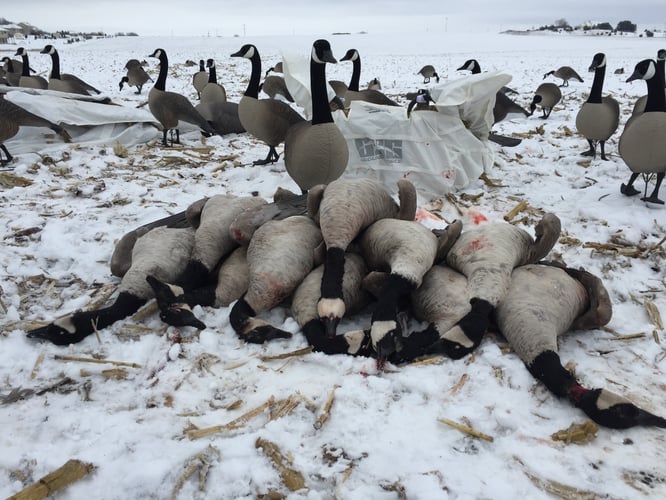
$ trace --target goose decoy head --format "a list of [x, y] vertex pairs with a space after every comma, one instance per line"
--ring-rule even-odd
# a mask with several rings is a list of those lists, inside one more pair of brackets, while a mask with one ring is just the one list
[[598, 68], [603, 67], [606, 65], [606, 57], [604, 53], [598, 53], [594, 55], [592, 62], [589, 68], [590, 72], [594, 71]]
[[122, 77], [119, 83], [119, 90], [122, 90], [124, 85], [124, 84], [129, 82], [129, 78], [127, 76], [123, 76], [125, 77]]
[[666, 49], [659, 49], [657, 53], [657, 59], [660, 60], [666, 60]]
[[349, 49], [345, 54], [340, 60], [341, 61], [354, 61], [358, 59], [359, 58], [359, 54], [357, 50], [358, 49]]
[[211, 58], [209, 58], [206, 62], [206, 68], [211, 68], [215, 66], [214, 60]]
[[630, 82], [639, 79], [648, 80], [652, 78], [656, 75], [656, 64], [653, 60], [649, 59], [645, 59], [637, 63], [632, 74], [627, 78], [626, 82]]
[[39, 52], [42, 54], [49, 54], [51, 55], [57, 52], [54, 46], [50, 44], [48, 44]]
[[480, 72], [480, 66], [477, 60], [473, 59], [470, 59], [464, 62], [463, 65], [458, 68], [457, 67], [457, 71], [467, 70], [468, 71], [476, 72]]
[[164, 49], [158, 48], [156, 49], [155, 49], [153, 53], [148, 56], [148, 57], [152, 57], [160, 59], [164, 56], [166, 56], [166, 51], [165, 53]]
[[15, 55], [16, 56], [21, 56], [26, 55], [26, 52], [24, 48], [23, 47], [19, 47], [16, 52]]
[[232, 54], [231, 53], [231, 57], [241, 57], [245, 58], [250, 59], [254, 56], [257, 51], [256, 47], [251, 44], [244, 44], [240, 50]]
[[319, 39], [313, 43], [312, 52], [312, 60], [316, 62], [321, 64], [328, 63], [336, 64], [337, 62], [333, 55], [330, 44], [327, 40], [323, 39]]

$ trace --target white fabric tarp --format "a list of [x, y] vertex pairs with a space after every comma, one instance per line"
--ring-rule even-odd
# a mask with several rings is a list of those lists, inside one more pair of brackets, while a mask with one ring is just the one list
[[[420, 195], [427, 198], [439, 197], [467, 185], [492, 166], [494, 159], [493, 147], [488, 143], [488, 135], [493, 122], [493, 109], [497, 91], [512, 80], [509, 75], [497, 71], [467, 76], [429, 88], [431, 95], [436, 102], [437, 111], [413, 111], [408, 118], [406, 107], [377, 105], [361, 101], [352, 101], [348, 115], [341, 111], [333, 112], [334, 121], [347, 140], [350, 155], [345, 177], [358, 176], [375, 178], [384, 182], [388, 189], [394, 189], [399, 178], [407, 178], [414, 183]], [[311, 114], [309, 59], [283, 52], [284, 75], [289, 90], [298, 105], [304, 108], [307, 117]], [[335, 96], [329, 88], [329, 97]]]
[[[117, 143], [127, 146], [148, 142], [158, 136], [157, 128], [159, 124], [147, 109], [102, 103], [103, 96], [86, 97], [46, 90], [22, 89], [6, 91], [5, 98], [17, 105], [66, 129], [74, 143], [85, 145], [104, 145], [111, 146]], [[21, 127], [19, 133], [5, 143], [11, 154], [17, 154], [47, 150], [49, 145], [60, 146], [64, 141], [48, 128], [36, 127]]]

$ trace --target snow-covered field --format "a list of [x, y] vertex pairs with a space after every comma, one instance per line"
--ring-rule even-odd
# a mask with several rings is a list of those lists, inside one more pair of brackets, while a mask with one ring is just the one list
[[[0, 497], [10, 496], [73, 458], [95, 465], [96, 470], [59, 493], [56, 498], [278, 498], [277, 491], [291, 498], [390, 499], [637, 498], [666, 496], [666, 438], [663, 429], [600, 430], [588, 444], [566, 444], [551, 438], [553, 433], [588, 419], [581, 411], [556, 398], [535, 381], [499, 336], [490, 333], [475, 354], [459, 361], [395, 367], [378, 374], [374, 360], [314, 353], [283, 359], [269, 358], [307, 346], [287, 308], [273, 309], [266, 318], [295, 335], [263, 346], [242, 344], [228, 323], [229, 309], [196, 308], [194, 313], [210, 327], [198, 334], [165, 326], [155, 312], [118, 323], [67, 348], [29, 341], [26, 330], [70, 311], [95, 307], [111, 298], [118, 280], [110, 275], [108, 263], [116, 240], [134, 227], [186, 208], [193, 201], [215, 193], [258, 194], [269, 199], [278, 186], [298, 190], [279, 163], [255, 168], [251, 162], [266, 155], [266, 146], [245, 134], [203, 139], [197, 131], [181, 136], [183, 147], [159, 147], [160, 131], [151, 142], [128, 149], [60, 143], [57, 138], [41, 153], [16, 154], [12, 174], [26, 180], [25, 185], [0, 187], [0, 326], [0, 396]], [[411, 36], [356, 35], [327, 37], [338, 60], [350, 48], [357, 48], [363, 60], [361, 83], [378, 76], [386, 93], [396, 99], [423, 86], [418, 69], [432, 63], [445, 80], [463, 76], [455, 70], [468, 58], [477, 58], [483, 70], [508, 72], [518, 102], [527, 107], [545, 72], [569, 64], [586, 79], [563, 88], [563, 99], [548, 120], [512, 115], [495, 129], [524, 139], [515, 149], [495, 146], [495, 165], [486, 173], [492, 185], [481, 180], [429, 206], [446, 221], [500, 220], [523, 200], [528, 206], [511, 220], [531, 232], [542, 211], [552, 211], [562, 219], [563, 234], [551, 255], [574, 267], [582, 266], [602, 278], [611, 296], [615, 314], [606, 329], [568, 334], [561, 342], [560, 355], [585, 386], [606, 387], [654, 413], [666, 416], [666, 337], [649, 305], [666, 316], [666, 210], [619, 194], [630, 172], [617, 153], [618, 137], [636, 99], [647, 91], [644, 82], [624, 83], [636, 63], [666, 47], [664, 38], [577, 36], [454, 35], [428, 33]], [[149, 72], [156, 77], [156, 61], [147, 57], [157, 46], [166, 49], [171, 65], [166, 87], [197, 99], [185, 61], [213, 58], [229, 99], [238, 101], [247, 84], [249, 61], [228, 57], [246, 42], [257, 45], [266, 69], [279, 61], [283, 49], [308, 55], [314, 36], [257, 38], [117, 38], [59, 46], [62, 71], [78, 74], [123, 106], [136, 106], [146, 102], [149, 84], [140, 96], [117, 88], [128, 58], [149, 59]], [[580, 156], [588, 145], [575, 131], [575, 115], [590, 90], [592, 75], [586, 71], [595, 52], [606, 52], [609, 66], [604, 89], [621, 103], [621, 126], [608, 143], [609, 162]], [[255, 447], [259, 438], [275, 443], [304, 479], [305, 488], [291, 493], [265, 451]], [[200, 438], [187, 431], [225, 424], [271, 400], [273, 404], [241, 425]], [[441, 423], [442, 418], [463, 423], [495, 439], [486, 442]], [[31, 66], [46, 77], [51, 59], [31, 51]], [[349, 80], [350, 63], [327, 67], [329, 79]], [[330, 418], [318, 429], [313, 426], [334, 389]], [[122, 362], [129, 366], [66, 360], [63, 356]], [[16, 46], [0, 46], [1, 55], [13, 55]], [[31, 41], [27, 47], [41, 50], [46, 41]], [[296, 405], [280, 414], [284, 399]], [[200, 487], [198, 471], [208, 472]]]

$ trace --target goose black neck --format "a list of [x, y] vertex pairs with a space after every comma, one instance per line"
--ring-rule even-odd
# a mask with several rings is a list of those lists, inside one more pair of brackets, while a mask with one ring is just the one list
[[472, 74], [477, 74], [481, 73], [481, 70], [480, 66], [477, 61], [476, 63], [473, 64], [472, 71], [471, 69]]
[[655, 76], [646, 81], [647, 87], [647, 100], [645, 110], [645, 112], [666, 112], [666, 97], [664, 89], [664, 79], [663, 72], [657, 71]]
[[217, 83], [216, 73], [216, 69], [214, 65], [212, 67], [211, 65], [209, 72], [209, 76], [208, 83]]
[[158, 77], [154, 85], [155, 88], [159, 90], [165, 91], [165, 87], [168, 70], [168, 58], [165, 52], [163, 50], [159, 56], [160, 66]]
[[602, 66], [598, 66], [595, 70], [595, 74], [590, 94], [587, 101], [589, 103], [602, 103], [602, 95], [603, 85], [605, 74], [605, 70], [606, 66], [604, 65]]
[[22, 57], [22, 64], [23, 62], [22, 71], [22, 76], [30, 76], [29, 69], [29, 62], [28, 55], [24, 54], [20, 57]]
[[260, 55], [255, 47], [254, 53], [250, 59], [252, 66], [252, 70], [250, 80], [247, 88], [244, 95], [250, 97], [257, 99], [258, 98], [261, 73], [261, 62]]
[[666, 89], [666, 59], [657, 59], [656, 65], [658, 74], [661, 75], [663, 85]]
[[311, 59], [310, 70], [310, 81], [312, 97], [312, 124], [332, 123], [333, 121], [328, 99], [328, 95], [326, 86], [325, 67], [325, 63], [318, 63]]
[[348, 89], [352, 91], [359, 92], [359, 87], [361, 68], [361, 63], [360, 56], [357, 56], [353, 61], [353, 70], [352, 75]]
[[92, 311], [81, 311], [74, 314], [72, 320], [76, 328], [76, 332], [82, 336], [86, 336], [92, 333], [96, 330], [100, 330], [107, 327], [120, 320], [136, 312], [141, 306], [147, 302], [146, 299], [137, 297], [126, 292], [121, 292], [113, 304], [104, 308]]
[[52, 51], [54, 52], [50, 54], [52, 59], [52, 68], [50, 78], [59, 79], [61, 78], [60, 70], [59, 55], [57, 51]]

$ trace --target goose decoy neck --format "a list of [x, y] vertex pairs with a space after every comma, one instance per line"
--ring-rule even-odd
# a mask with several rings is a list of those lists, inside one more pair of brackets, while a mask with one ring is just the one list
[[[658, 52], [656, 64], [657, 70], [662, 76], [662, 77], [666, 77], [666, 49], [660, 49]], [[666, 87], [666, 80], [663, 85]]]
[[231, 54], [231, 57], [242, 57], [250, 59], [252, 67], [250, 79], [248, 86], [244, 94], [245, 96], [257, 99], [259, 94], [259, 89], [261, 73], [261, 59], [256, 46], [249, 44], [245, 44], [238, 52]]
[[325, 40], [317, 40], [313, 45], [310, 66], [310, 81], [312, 96], [312, 105], [313, 109], [312, 124], [327, 123], [332, 123], [333, 121], [330, 109], [326, 82], [325, 69], [326, 63], [338, 63], [333, 56], [329, 43]]
[[200, 59], [199, 62], [199, 71], [205, 71], [205, 61], [202, 59]]
[[208, 82], [211, 83], [217, 83], [216, 72], [216, 67], [214, 61], [210, 58], [207, 62], [207, 66], [209, 69], [209, 77]]
[[666, 98], [664, 94], [664, 78], [663, 73], [658, 72], [656, 63], [650, 59], [645, 59], [636, 64], [634, 71], [625, 82], [630, 82], [638, 79], [642, 79], [646, 81], [648, 92], [648, 96], [645, 109], [645, 112], [662, 112], [666, 111]]
[[590, 94], [587, 101], [589, 103], [602, 103], [602, 93], [606, 67], [606, 56], [600, 53], [595, 55], [592, 63], [589, 69], [595, 72], [595, 74]]
[[352, 61], [353, 65], [352, 77], [348, 86], [348, 90], [359, 92], [360, 77], [361, 71], [361, 59], [359, 54], [356, 49], [349, 49], [343, 58], [341, 58], [341, 61]]
[[30, 76], [29, 61], [28, 55], [25, 49], [21, 48], [17, 51], [16, 55], [20, 55], [22, 59], [23, 64], [22, 71], [22, 76]]
[[159, 90], [165, 91], [165, 87], [168, 70], [168, 58], [166, 53], [164, 49], [158, 48], [149, 56], [158, 58], [160, 62], [160, 67], [158, 77], [153, 87]]
[[50, 78], [60, 79], [60, 74], [59, 55], [56, 49], [52, 45], [48, 45], [39, 53], [46, 54], [50, 54], [52, 61], [52, 68]]

